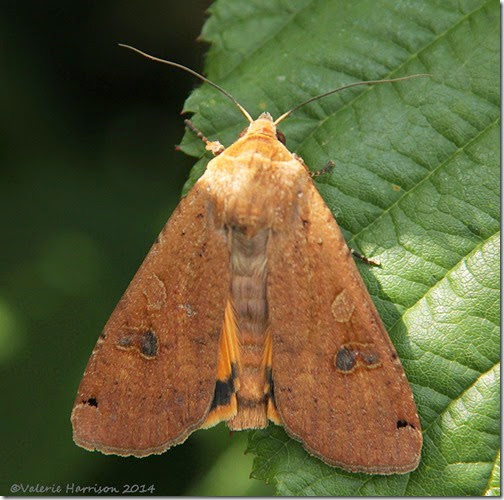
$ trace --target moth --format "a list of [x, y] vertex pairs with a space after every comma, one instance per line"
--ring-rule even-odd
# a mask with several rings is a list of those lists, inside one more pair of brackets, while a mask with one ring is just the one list
[[186, 439], [193, 431], [225, 421], [231, 430], [265, 428], [269, 421], [281, 426], [309, 452], [327, 464], [355, 472], [386, 474], [409, 472], [418, 466], [422, 444], [422, 433], [414, 400], [400, 361], [363, 282], [335, 219], [319, 194], [303, 160], [287, 149], [277, 125], [295, 110], [321, 95], [300, 104], [274, 121], [267, 112], [254, 119], [228, 92], [189, 69], [168, 61], [162, 62], [182, 68], [219, 89], [236, 104], [250, 124], [236, 141], [227, 148], [196, 131], [215, 155], [205, 172], [174, 211], [105, 326], [90, 357], [76, 397], [71, 419], [74, 439], [79, 446], [109, 454], [144, 456], [161, 453]]

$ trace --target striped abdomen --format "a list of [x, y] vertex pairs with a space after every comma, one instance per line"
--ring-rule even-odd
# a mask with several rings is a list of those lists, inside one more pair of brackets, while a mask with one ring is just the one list
[[230, 232], [230, 265], [231, 285], [230, 292], [236, 326], [239, 355], [238, 373], [239, 387], [237, 394], [237, 415], [227, 423], [231, 429], [256, 428], [267, 426], [267, 410], [269, 383], [268, 357], [270, 357], [270, 341], [268, 334], [267, 270], [267, 256], [266, 252], [269, 232], [266, 228], [250, 238], [238, 229], [232, 228]]

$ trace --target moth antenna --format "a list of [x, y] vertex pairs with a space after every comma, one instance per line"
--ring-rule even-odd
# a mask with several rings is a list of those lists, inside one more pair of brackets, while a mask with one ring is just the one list
[[313, 97], [297, 105], [293, 108], [280, 116], [274, 123], [276, 125], [292, 114], [295, 111], [307, 104], [319, 99], [349, 88], [361, 85], [368, 85], [377, 84], [398, 82], [420, 77], [428, 77], [433, 76], [430, 74], [417, 74], [393, 79], [376, 80], [355, 82], [332, 90]]
[[125, 44], [119, 43], [119, 46], [133, 51], [151, 60], [172, 66], [183, 70], [189, 73], [212, 86], [215, 88], [227, 97], [234, 103], [249, 122], [252, 124], [253, 120], [250, 115], [240, 103], [229, 93], [221, 87], [200, 74], [189, 68], [183, 65], [170, 61], [159, 58], [146, 53], [134, 47]]

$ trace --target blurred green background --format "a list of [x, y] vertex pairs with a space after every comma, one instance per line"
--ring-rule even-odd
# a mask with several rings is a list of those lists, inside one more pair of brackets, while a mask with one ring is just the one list
[[25, 487], [62, 486], [61, 494], [72, 494], [65, 486], [115, 486], [122, 492], [125, 484], [154, 485], [156, 495], [271, 495], [270, 487], [249, 478], [253, 458], [245, 453], [247, 433], [231, 433], [223, 426], [193, 434], [187, 442], [162, 455], [141, 459], [108, 456], [79, 449], [71, 439], [70, 414], [77, 387], [89, 356], [103, 325], [176, 204], [193, 161], [173, 149], [183, 135], [183, 119], [179, 114], [185, 99], [197, 82], [185, 73], [155, 64], [117, 47], [118, 42], [129, 43], [159, 56], [169, 58], [201, 71], [206, 45], [196, 42], [209, 0], [125, 2], [116, 0], [75, 2], [57, 1], [5, 1], [0, 6], [1, 49], [0, 53], [1, 161], [2, 244], [0, 298], [0, 368], [2, 372], [0, 495], [15, 493], [14, 483]]

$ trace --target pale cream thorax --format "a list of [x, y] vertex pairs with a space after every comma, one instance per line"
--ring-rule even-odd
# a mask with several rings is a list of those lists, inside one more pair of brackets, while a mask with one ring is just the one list
[[216, 210], [223, 215], [222, 223], [226, 225], [247, 226], [252, 233], [265, 227], [273, 229], [283, 222], [296, 211], [297, 195], [302, 191], [301, 187], [308, 179], [306, 167], [277, 139], [275, 126], [270, 115], [264, 112], [257, 120], [251, 123], [242, 137], [209, 162], [205, 173], [197, 182], [212, 195]]

